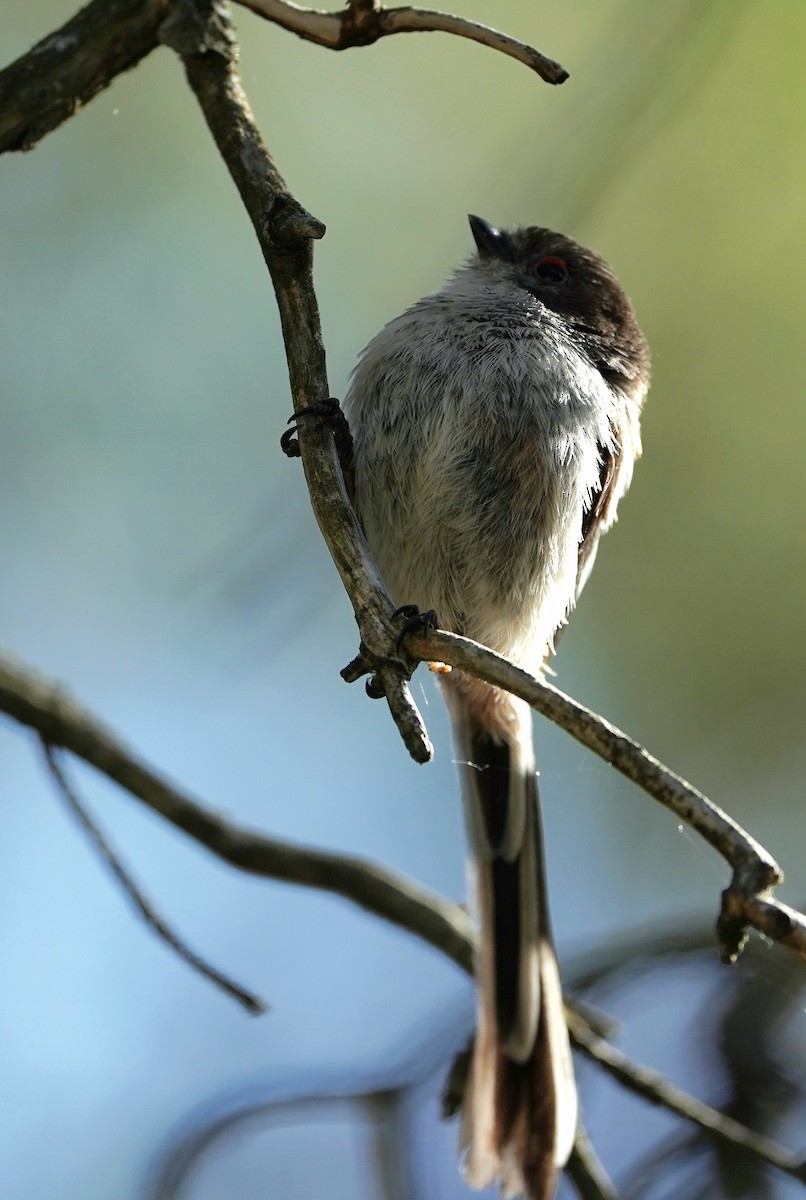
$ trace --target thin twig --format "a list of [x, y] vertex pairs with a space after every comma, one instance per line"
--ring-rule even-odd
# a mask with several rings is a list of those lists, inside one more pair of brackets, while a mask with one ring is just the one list
[[[404, 649], [422, 661], [440, 660], [517, 695], [626, 776], [701, 835], [732, 866], [734, 876], [722, 895], [722, 904], [716, 932], [724, 962], [734, 962], [743, 947], [749, 925], [781, 944], [806, 963], [806, 920], [801, 913], [774, 898], [771, 888], [783, 880], [783, 873], [771, 855], [724, 811], [612, 724], [557, 689], [475, 642], [443, 631], [428, 629], [407, 634]], [[341, 672], [349, 682], [366, 670], [366, 659], [359, 658]]]
[[133, 755], [110, 730], [58, 686], [5, 655], [0, 655], [0, 711], [37, 732], [45, 743], [62, 747], [79, 757], [222, 860], [243, 871], [260, 876], [331, 891], [425, 940], [468, 972], [472, 972], [473, 925], [464, 909], [398, 874], [353, 857], [310, 850], [240, 828], [175, 787]]
[[759, 878], [753, 880], [755, 886], [765, 888], [781, 881], [781, 872], [774, 860], [727, 815], [698, 791], [647, 752], [643, 747], [607, 721], [553, 686], [470, 639], [438, 630], [418, 630], [406, 635], [406, 648], [423, 661], [441, 660], [520, 697], [669, 808], [703, 837], [735, 867], [758, 866]]
[[581, 1200], [619, 1200], [618, 1194], [596, 1154], [586, 1130], [581, 1122], [578, 1126], [572, 1152], [565, 1170], [574, 1185]]
[[366, 0], [354, 0], [342, 12], [329, 12], [301, 7], [284, 0], [236, 0], [240, 4], [306, 40], [333, 50], [342, 50], [371, 44], [386, 36], [402, 33], [421, 32], [443, 32], [475, 41], [511, 57], [524, 64], [550, 84], [562, 84], [568, 77], [568, 73], [560, 64], [527, 44], [487, 26], [452, 14], [411, 7], [384, 8]]
[[693, 1123], [724, 1143], [748, 1150], [767, 1163], [806, 1183], [806, 1160], [796, 1158], [773, 1140], [748, 1128], [737, 1121], [677, 1088], [656, 1071], [634, 1063], [609, 1042], [599, 1036], [573, 1014], [568, 1014], [569, 1030], [574, 1046], [602, 1067], [627, 1089]]
[[196, 972], [206, 978], [235, 999], [251, 1014], [258, 1015], [267, 1011], [267, 1005], [257, 996], [236, 983], [193, 951], [169, 926], [145, 897], [142, 890], [122, 863], [118, 855], [79, 799], [77, 793], [68, 781], [53, 745], [41, 736], [40, 741], [48, 769], [68, 807], [97, 851], [143, 918], [150, 929]]

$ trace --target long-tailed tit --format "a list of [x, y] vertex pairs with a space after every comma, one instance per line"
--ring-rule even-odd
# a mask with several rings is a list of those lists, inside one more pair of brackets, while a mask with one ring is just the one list
[[[363, 351], [344, 408], [354, 434], [354, 504], [394, 601], [437, 612], [441, 627], [472, 638], [536, 673], [541, 671], [590, 571], [600, 536], [613, 522], [640, 452], [639, 415], [649, 382], [649, 355], [628, 298], [602, 258], [563, 235], [538, 227], [499, 230], [477, 217], [469, 217], [477, 251], [440, 291], [421, 300], [385, 327]], [[505, 1195], [524, 1193], [532, 1200], [549, 1200], [572, 1147], [577, 1119], [577, 1099], [548, 908], [530, 712], [524, 702], [455, 670], [439, 679], [451, 716], [461, 775], [481, 929], [477, 966], [478, 1024], [462, 1115], [468, 1180], [478, 1188], [499, 1180]]]

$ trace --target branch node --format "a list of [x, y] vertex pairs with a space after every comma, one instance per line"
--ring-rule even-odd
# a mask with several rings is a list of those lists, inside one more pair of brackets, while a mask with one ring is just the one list
[[296, 250], [302, 244], [325, 237], [326, 225], [306, 210], [291, 194], [283, 190], [276, 195], [266, 213], [260, 234], [264, 240], [278, 250]]
[[766, 851], [759, 847], [757, 856], [744, 858], [735, 865], [731, 884], [722, 892], [720, 913], [716, 923], [716, 929], [721, 960], [727, 965], [735, 963], [747, 944], [750, 926], [754, 925], [764, 935], [785, 944], [797, 926], [786, 907], [773, 899], [771, 889], [785, 879], [782, 870]]
[[348, 7], [341, 15], [337, 49], [345, 49], [371, 45], [383, 35], [379, 19], [381, 14], [380, 5], [373, 0], [349, 0]]
[[217, 54], [228, 62], [237, 62], [238, 50], [227, 7], [223, 0], [174, 0], [170, 13], [160, 24], [157, 35], [160, 42], [175, 51], [183, 58], [210, 53]]
[[325, 224], [306, 210], [290, 193], [281, 193], [275, 199], [267, 215], [265, 227], [266, 236], [279, 245], [293, 245], [302, 240], [319, 240], [324, 237], [326, 230]]
[[372, 671], [372, 666], [370, 661], [366, 656], [362, 647], [358, 655], [341, 670], [340, 674], [343, 680], [348, 683], [353, 683]]

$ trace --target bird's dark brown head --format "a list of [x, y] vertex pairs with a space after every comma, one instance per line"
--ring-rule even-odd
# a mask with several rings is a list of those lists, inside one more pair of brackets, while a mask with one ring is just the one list
[[629, 393], [646, 391], [649, 374], [649, 351], [636, 319], [630, 300], [610, 269], [599, 255], [566, 236], [540, 226], [500, 230], [478, 217], [470, 216], [469, 220], [481, 262], [490, 262], [500, 277], [502, 263], [506, 273], [514, 282], [563, 319], [575, 341], [611, 385]]

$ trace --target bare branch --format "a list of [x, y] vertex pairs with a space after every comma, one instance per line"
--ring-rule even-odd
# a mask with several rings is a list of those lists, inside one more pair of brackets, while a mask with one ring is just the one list
[[[734, 961], [744, 945], [750, 924], [806, 961], [806, 922], [800, 914], [773, 898], [770, 889], [784, 878], [775, 860], [730, 817], [624, 733], [547, 684], [469, 640], [431, 629], [406, 635], [404, 654], [398, 649], [393, 606], [348, 499], [332, 436], [323, 422], [303, 422], [299, 430], [300, 449], [315, 515], [354, 608], [361, 635], [360, 655], [341, 673], [350, 682], [369, 672], [382, 687], [405, 744], [417, 762], [427, 762], [433, 750], [407, 684], [415, 661], [441, 660], [522, 697], [670, 809], [706, 839], [733, 866], [733, 879], [723, 894], [717, 933], [724, 961]], [[324, 228], [291, 197], [258, 132], [236, 71], [232, 36], [225, 10], [185, 0], [164, 24], [162, 36], [182, 54], [190, 82], [252, 220], [274, 283], [283, 327], [295, 412], [329, 396], [317, 303], [313, 288], [311, 242]], [[384, 13], [373, 4], [356, 3], [339, 16], [313, 13], [317, 20], [367, 22]], [[278, 0], [259, 0], [302, 19], [312, 14]]]
[[[716, 930], [723, 961], [734, 962], [746, 942], [748, 925], [783, 945], [806, 963], [806, 920], [802, 914], [774, 898], [771, 888], [783, 881], [783, 873], [773, 857], [723, 810], [616, 727], [557, 689], [469, 639], [440, 630], [419, 629], [405, 635], [405, 650], [419, 661], [441, 660], [518, 696], [626, 776], [700, 834], [734, 868], [731, 883], [724, 891]], [[341, 671], [348, 683], [373, 670], [373, 660], [365, 645], [360, 655]]]
[[[719, 807], [612, 724], [553, 687], [475, 642], [440, 630], [419, 629], [406, 635], [405, 650], [422, 661], [440, 660], [517, 695], [625, 775], [691, 827], [716, 849], [734, 869], [731, 883], [724, 892], [716, 930], [724, 962], [734, 962], [744, 946], [748, 925], [785, 946], [806, 963], [806, 920], [803, 915], [774, 898], [771, 889], [783, 880], [783, 872], [769, 853]], [[341, 671], [348, 683], [371, 668], [366, 651]]]
[[580, 1123], [578, 1127], [571, 1156], [565, 1169], [582, 1200], [619, 1200], [618, 1195], [597, 1156], [586, 1130]]
[[632, 1062], [609, 1042], [599, 1036], [574, 1014], [567, 1015], [573, 1045], [602, 1067], [625, 1087], [652, 1103], [665, 1108], [710, 1133], [719, 1141], [748, 1150], [770, 1165], [806, 1183], [806, 1160], [796, 1158], [773, 1140], [750, 1129], [677, 1088], [656, 1071]]
[[[36, 732], [46, 745], [62, 747], [79, 757], [222, 860], [247, 873], [333, 892], [424, 940], [471, 975], [473, 967], [474, 928], [465, 910], [407, 879], [358, 859], [292, 845], [240, 828], [179, 790], [135, 757], [108, 728], [58, 686], [4, 655], [0, 655], [0, 711]], [[805, 1166], [781, 1147], [679, 1091], [655, 1073], [633, 1064], [596, 1032], [583, 1007], [565, 1005], [572, 1043], [625, 1085], [708, 1130], [726, 1142], [746, 1148], [774, 1166], [805, 1179]], [[590, 1160], [578, 1170], [592, 1174]], [[608, 1197], [600, 1182], [601, 1195]]]
[[54, 747], [42, 738], [41, 742], [47, 767], [69, 809], [77, 819], [80, 825], [149, 927], [194, 970], [238, 1001], [252, 1016], [266, 1012], [267, 1006], [259, 997], [243, 988], [199, 956], [172, 930], [149, 902], [80, 800], [68, 780], [58, 760]]
[[[188, 78], [212, 134], [248, 211], [273, 283], [281, 319], [295, 412], [328, 398], [325, 357], [317, 302], [313, 286], [311, 240], [322, 236], [325, 228], [291, 196], [259, 133], [237, 72], [233, 36], [225, 5], [213, 7], [201, 0], [177, 0], [170, 18], [163, 23], [160, 36], [182, 56]], [[315, 516], [354, 608], [363, 641], [370, 648], [394, 716], [411, 756], [418, 762], [429, 762], [433, 751], [407, 685], [410, 674], [408, 659], [397, 650], [397, 635], [391, 615], [395, 612], [348, 498], [332, 435], [325, 421], [304, 420], [298, 432], [301, 455]]]
[[568, 73], [561, 65], [529, 45], [489, 27], [454, 15], [409, 6], [386, 9], [368, 0], [355, 0], [338, 13], [300, 7], [285, 0], [237, 0], [237, 2], [304, 39], [333, 50], [342, 50], [371, 44], [384, 37], [400, 33], [436, 31], [470, 39], [507, 55], [526, 65], [549, 84], [562, 84], [568, 77]]
[[752, 880], [756, 887], [767, 887], [781, 881], [780, 870], [769, 855], [726, 814], [620, 730], [551, 685], [469, 639], [442, 631], [418, 630], [406, 636], [406, 648], [424, 661], [439, 659], [520, 697], [657, 799], [698, 832], [734, 866], [755, 868], [758, 862], [759, 878]]
[[[0, 152], [29, 149], [108, 86], [118, 74], [130, 69], [160, 44], [159, 27], [173, 8], [172, 0], [92, 0], [73, 17], [0, 72]], [[354, 0], [343, 12], [329, 13], [303, 8], [278, 0], [237, 0], [260, 15], [310, 41], [334, 49], [368, 45], [390, 34], [406, 32], [441, 31], [474, 40], [523, 62], [550, 83], [562, 83], [568, 75], [561, 66], [532, 47], [493, 29], [452, 15], [409, 7], [383, 9], [372, 0]]]
[[158, 28], [170, 6], [170, 0], [93, 0], [60, 28], [43, 39], [26, 54], [0, 72], [0, 151], [30, 149], [44, 136], [66, 120], [111, 83], [118, 74], [131, 68], [158, 45]]
[[0, 655], [0, 709], [14, 720], [36, 731], [47, 744], [62, 747], [79, 757], [221, 859], [247, 873], [331, 891], [425, 940], [468, 972], [472, 971], [473, 928], [465, 910], [404, 877], [353, 857], [325, 853], [296, 846], [240, 828], [177, 789], [128, 751], [114, 734], [58, 686], [4, 655]]
[[[227, 5], [219, 0], [94, 0], [61, 29], [0, 75], [0, 150], [29, 148], [163, 40], [180, 54], [209, 127], [247, 208], [273, 281], [281, 316], [295, 411], [328, 397], [324, 352], [312, 276], [312, 240], [322, 236], [325, 227], [291, 196], [258, 133], [239, 79]], [[612, 725], [548, 685], [468, 640], [435, 631], [411, 633], [399, 651], [393, 608], [350, 505], [329, 430], [323, 422], [303, 423], [298, 437], [314, 511], [353, 605], [362, 638], [359, 656], [342, 674], [350, 680], [370, 672], [379, 680], [410, 753], [421, 763], [431, 756], [430, 744], [407, 685], [416, 661], [439, 659], [519, 695], [659, 800], [712, 844], [733, 867], [733, 880], [724, 894], [718, 930], [724, 958], [735, 959], [752, 924], [806, 961], [806, 924], [800, 914], [775, 900], [770, 889], [783, 878], [775, 860], [722, 811]], [[470, 971], [473, 933], [465, 911], [401, 878], [359, 860], [292, 847], [236, 827], [179, 792], [125, 751], [108, 731], [56, 689], [9, 662], [0, 659], [0, 709], [36, 730], [47, 746], [58, 745], [75, 752], [221, 858], [248, 872], [331, 890], [425, 939]], [[553, 83], [566, 77], [561, 68], [523, 44], [463, 19], [411, 8], [383, 9], [373, 0], [352, 0], [342, 13], [319, 13], [276, 0], [239, 0], [254, 10], [304, 37], [335, 49], [368, 44], [392, 33], [439, 30], [471, 38], [521, 60]], [[805, 1166], [771, 1141], [679, 1093], [654, 1073], [632, 1065], [577, 1017], [574, 1042], [623, 1082], [734, 1145], [741, 1145], [800, 1180], [806, 1178]], [[50, 753], [48, 759], [62, 790], [143, 912], [148, 908], [77, 801]], [[606, 1186], [578, 1153], [579, 1176], [606, 1197]]]

